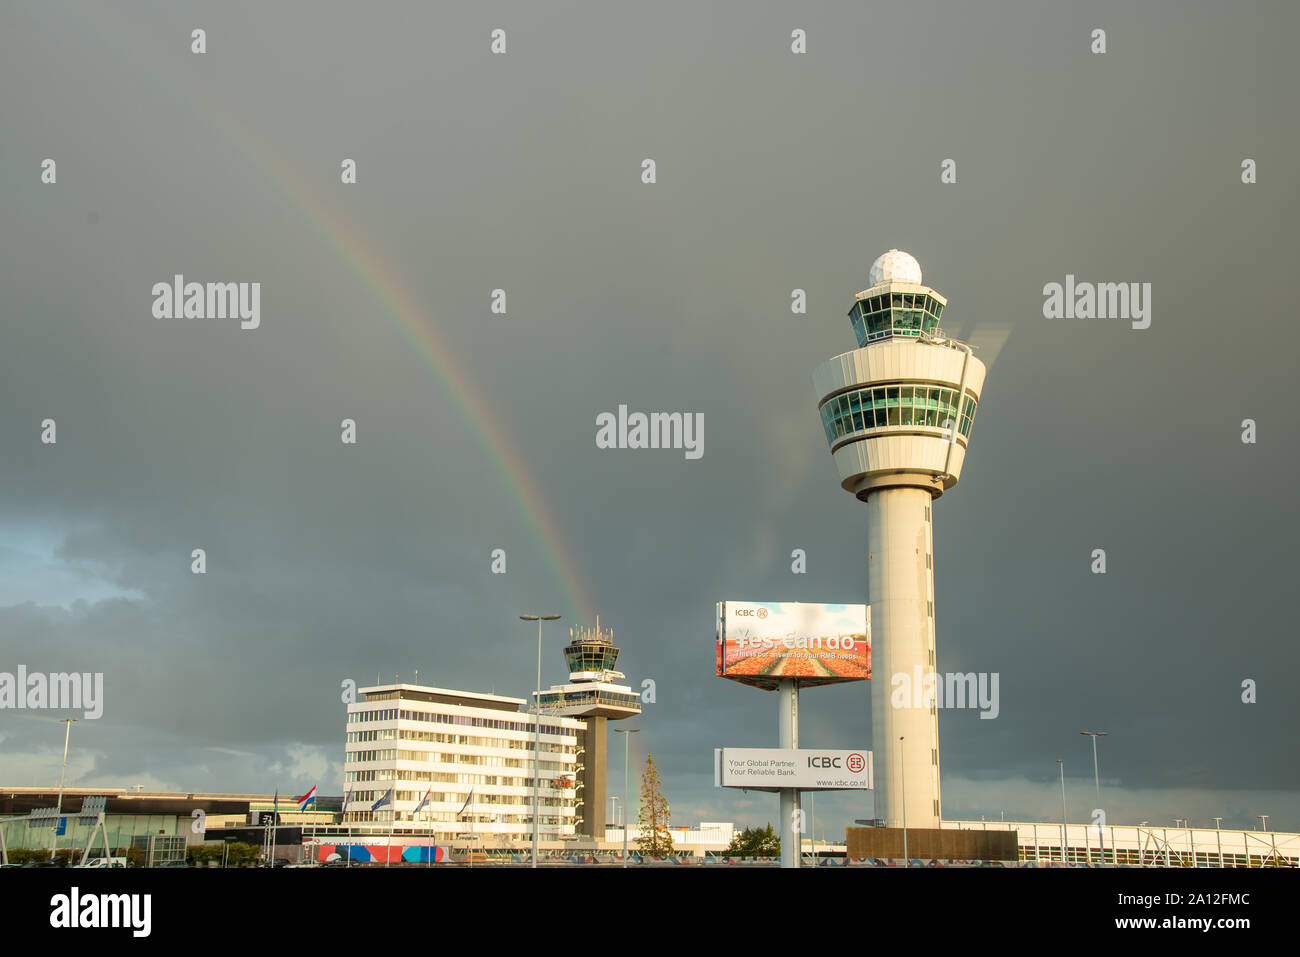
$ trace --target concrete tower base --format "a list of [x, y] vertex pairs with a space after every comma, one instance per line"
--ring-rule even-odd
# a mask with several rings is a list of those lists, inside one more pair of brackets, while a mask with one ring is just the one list
[[578, 833], [601, 843], [606, 839], [605, 795], [606, 783], [606, 750], [607, 718], [600, 716], [590, 716], [582, 719], [587, 727], [582, 734], [579, 747], [583, 749], [582, 768], [577, 775], [577, 782], [582, 796], [581, 823], [577, 829]]
[[939, 828], [940, 814], [937, 710], [923, 692], [932, 687], [935, 673], [931, 513], [932, 491], [920, 487], [897, 486], [872, 489], [867, 496], [869, 591], [873, 640], [872, 655], [873, 684], [871, 696], [876, 816], [890, 828]]

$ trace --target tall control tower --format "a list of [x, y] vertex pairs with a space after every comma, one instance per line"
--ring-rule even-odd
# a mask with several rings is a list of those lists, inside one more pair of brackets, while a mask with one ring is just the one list
[[[820, 364], [813, 376], [822, 420], [842, 487], [867, 505], [868, 582], [876, 688], [871, 692], [876, 814], [889, 827], [938, 828], [941, 814], [937, 707], [930, 695], [936, 671], [932, 502], [958, 482], [986, 369], [967, 346], [946, 337], [938, 327], [948, 300], [922, 283], [920, 264], [909, 254], [893, 248], [872, 264], [868, 289], [858, 293], [848, 314], [859, 347]], [[908, 682], [910, 707], [892, 707], [891, 692], [900, 675]]]
[[[620, 649], [612, 644], [613, 630], [601, 631], [598, 615], [595, 627], [571, 629], [571, 640], [563, 652], [570, 673], [568, 684], [552, 686], [540, 696], [540, 711], [545, 714], [563, 715], [580, 719], [587, 727], [580, 737], [577, 781], [578, 833], [598, 842], [606, 839], [606, 722], [638, 716], [641, 712], [641, 697], [632, 687], [616, 683], [626, 676], [615, 669]], [[632, 812], [624, 811], [629, 821]]]

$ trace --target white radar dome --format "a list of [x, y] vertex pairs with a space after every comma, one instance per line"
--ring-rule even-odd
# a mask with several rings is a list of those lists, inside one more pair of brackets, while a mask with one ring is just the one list
[[922, 272], [918, 261], [908, 253], [897, 249], [891, 249], [876, 259], [870, 270], [869, 279], [870, 286], [891, 280], [896, 280], [922, 284]]

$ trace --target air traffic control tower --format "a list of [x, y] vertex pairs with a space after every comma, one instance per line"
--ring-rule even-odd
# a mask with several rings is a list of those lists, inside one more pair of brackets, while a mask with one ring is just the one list
[[[570, 629], [571, 640], [564, 650], [570, 683], [553, 686], [540, 694], [540, 712], [547, 714], [575, 717], [583, 721], [586, 727], [579, 740], [577, 786], [578, 818], [577, 833], [598, 841], [605, 841], [607, 721], [637, 716], [641, 713], [641, 698], [631, 687], [615, 683], [626, 676], [614, 669], [620, 650], [612, 644], [613, 631], [602, 632], [597, 615], [595, 628]], [[627, 820], [631, 820], [631, 812], [626, 810]]]
[[[842, 487], [866, 504], [869, 596], [873, 644], [872, 716], [876, 817], [892, 828], [939, 828], [941, 813], [937, 709], [930, 700], [918, 701], [936, 672], [932, 507], [935, 500], [959, 481], [986, 369], [967, 346], [946, 337], [938, 327], [948, 300], [922, 283], [920, 264], [909, 254], [893, 248], [873, 262], [868, 289], [858, 293], [848, 315], [859, 347], [820, 364], [813, 376], [822, 420]], [[912, 685], [921, 677], [908, 708], [891, 707], [891, 689], [900, 674]]]

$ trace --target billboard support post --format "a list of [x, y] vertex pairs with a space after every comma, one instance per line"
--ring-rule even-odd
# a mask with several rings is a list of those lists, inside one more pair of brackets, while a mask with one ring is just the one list
[[[800, 808], [800, 791], [793, 788], [783, 788], [780, 792], [781, 836], [781, 868], [798, 868], [800, 863], [799, 846], [802, 831], [797, 826]], [[782, 678], [779, 683], [779, 747], [783, 749], [795, 749], [799, 748], [798, 724], [799, 682], [797, 678]]]

